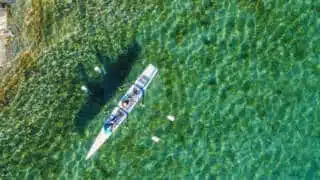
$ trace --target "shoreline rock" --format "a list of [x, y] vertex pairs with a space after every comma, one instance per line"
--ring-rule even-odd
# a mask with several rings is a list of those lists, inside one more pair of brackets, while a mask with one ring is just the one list
[[1, 69], [6, 62], [6, 35], [5, 35], [7, 31], [7, 21], [5, 8], [1, 8], [0, 6], [0, 67]]
[[7, 13], [6, 8], [4, 8], [0, 7], [0, 71], [4, 69], [8, 62], [8, 49], [10, 38], [14, 37], [12, 33], [8, 30]]

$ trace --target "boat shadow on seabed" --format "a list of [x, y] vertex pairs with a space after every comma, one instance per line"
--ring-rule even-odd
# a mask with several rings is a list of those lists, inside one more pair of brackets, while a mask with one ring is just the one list
[[99, 113], [101, 109], [106, 103], [114, 94], [118, 88], [122, 85], [129, 73], [141, 50], [140, 46], [135, 40], [127, 49], [126, 53], [119, 55], [116, 59], [116, 63], [110, 64], [109, 66], [107, 65], [110, 59], [109, 57], [103, 56], [101, 52], [97, 51], [97, 56], [100, 61], [104, 66], [107, 73], [105, 73], [100, 81], [90, 81], [87, 74], [84, 69], [83, 65], [80, 65], [79, 69], [81, 74], [84, 78], [83, 79], [91, 93], [87, 100], [83, 105], [80, 110], [77, 114], [76, 119], [76, 130], [81, 134], [83, 134], [86, 127], [91, 120]]

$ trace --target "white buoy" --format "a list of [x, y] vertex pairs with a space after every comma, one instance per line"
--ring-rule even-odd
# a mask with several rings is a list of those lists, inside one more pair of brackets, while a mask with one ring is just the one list
[[168, 114], [167, 119], [171, 121], [175, 121], [175, 117], [171, 115], [169, 115]]
[[160, 140], [160, 138], [156, 136], [152, 136], [152, 140], [156, 143], [158, 143]]
[[97, 66], [94, 68], [95, 72], [96, 72], [100, 74], [102, 73], [101, 69]]
[[80, 89], [86, 93], [88, 93], [88, 88], [84, 85], [82, 85], [81, 87], [82, 88]]

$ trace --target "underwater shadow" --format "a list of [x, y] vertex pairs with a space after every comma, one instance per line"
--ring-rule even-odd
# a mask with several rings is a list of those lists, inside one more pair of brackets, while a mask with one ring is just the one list
[[115, 63], [109, 64], [110, 58], [103, 55], [100, 51], [96, 51], [97, 58], [98, 58], [105, 68], [106, 74], [102, 75], [102, 80], [97, 81], [93, 80], [93, 81], [88, 80], [88, 77], [85, 72], [83, 65], [80, 65], [80, 73], [83, 79], [86, 83], [90, 93], [86, 103], [82, 106], [76, 117], [76, 128], [78, 132], [83, 133], [88, 124], [101, 110], [101, 109], [106, 103], [115, 93], [117, 89], [121, 86], [128, 75], [141, 50], [141, 48], [135, 40], [128, 48], [126, 52], [118, 56]]

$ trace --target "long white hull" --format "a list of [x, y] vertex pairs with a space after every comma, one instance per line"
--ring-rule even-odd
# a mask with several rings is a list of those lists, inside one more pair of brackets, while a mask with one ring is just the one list
[[[123, 105], [123, 99], [118, 103], [119, 107], [116, 107], [113, 111], [111, 115], [112, 119], [117, 115], [118, 119], [114, 120], [117, 122], [114, 125], [110, 126], [106, 126], [106, 123], [104, 126], [101, 130], [99, 134], [96, 138], [88, 153], [86, 157], [86, 160], [93, 156], [108, 139], [120, 126], [125, 120], [127, 118], [127, 114], [131, 112], [140, 99], [142, 99], [143, 96], [145, 92], [144, 92], [147, 88], [157, 73], [158, 72], [157, 68], [150, 64], [138, 78], [135, 82], [135, 84], [131, 86], [124, 96], [126, 98], [130, 97], [131, 99], [130, 103], [126, 104], [126, 106]], [[108, 118], [107, 124], [110, 120]]]
[[86, 161], [87, 160], [93, 156], [104, 143], [105, 142], [106, 142], [111, 135], [112, 133], [107, 134], [107, 133], [104, 132], [104, 129], [102, 129], [99, 134], [96, 138], [88, 153], [86, 157]]

